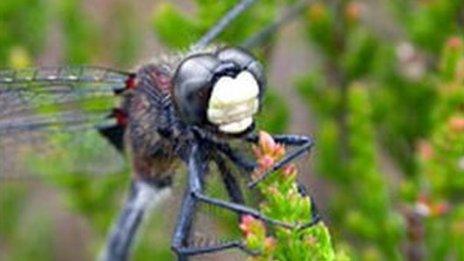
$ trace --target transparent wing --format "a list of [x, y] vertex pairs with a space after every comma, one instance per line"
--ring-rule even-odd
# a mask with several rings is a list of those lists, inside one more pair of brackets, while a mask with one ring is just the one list
[[73, 129], [92, 126], [105, 118], [104, 115], [108, 114], [115, 105], [115, 94], [124, 89], [131, 74], [99, 67], [45, 67], [19, 70], [8, 70], [0, 71], [0, 135], [4, 135], [24, 131], [31, 131], [54, 128], [58, 126], [64, 129]]
[[106, 141], [100, 137], [97, 132], [93, 130], [95, 126], [113, 125], [116, 121], [108, 117], [114, 108], [118, 106], [118, 99], [116, 94], [124, 89], [131, 74], [98, 67], [45, 67], [20, 70], [0, 70], [0, 179], [23, 177], [30, 178], [29, 172], [45, 172], [48, 176], [57, 173], [74, 173], [79, 174], [110, 173], [121, 167], [122, 160]]

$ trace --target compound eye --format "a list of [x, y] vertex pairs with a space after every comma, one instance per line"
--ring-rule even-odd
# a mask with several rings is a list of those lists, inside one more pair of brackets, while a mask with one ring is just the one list
[[257, 81], [260, 86], [260, 94], [264, 94], [264, 88], [266, 84], [264, 70], [260, 62], [258, 62], [256, 58], [244, 49], [234, 48], [226, 48], [218, 51], [217, 55], [218, 59], [224, 62], [232, 62], [238, 65], [241, 70], [246, 70], [253, 74], [254, 77]]
[[202, 54], [192, 56], [183, 61], [175, 73], [173, 78], [174, 92], [174, 97], [175, 103], [183, 119], [189, 123], [199, 124], [206, 121], [206, 110], [208, 102], [212, 89], [214, 74], [214, 70], [218, 67], [219, 63], [218, 59], [209, 54]]
[[184, 60], [178, 68], [173, 78], [173, 96], [176, 107], [181, 117], [186, 123], [198, 125], [228, 134], [242, 134], [253, 127], [253, 117], [259, 110], [264, 90], [264, 77], [263, 70], [260, 64], [252, 55], [241, 49], [227, 48], [213, 54], [201, 54], [191, 56]]

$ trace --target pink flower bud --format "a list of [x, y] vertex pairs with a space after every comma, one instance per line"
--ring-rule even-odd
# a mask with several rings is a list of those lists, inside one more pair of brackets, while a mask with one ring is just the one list
[[252, 232], [253, 223], [257, 222], [256, 221], [256, 220], [253, 216], [249, 215], [243, 215], [241, 218], [241, 222], [239, 226], [239, 228], [243, 231], [246, 236], [251, 232]]
[[456, 36], [452, 36], [454, 37], [449, 38], [446, 44], [446, 46], [454, 50], [458, 50], [463, 47], [463, 42], [461, 38]]
[[350, 2], [346, 7], [345, 11], [345, 15], [348, 21], [353, 22], [355, 22], [359, 20], [362, 14], [364, 8], [363, 7], [361, 3], [353, 1], [354, 2]]
[[430, 143], [429, 143], [426, 141], [421, 141], [419, 144], [419, 149], [418, 147], [419, 153], [419, 155], [425, 160], [431, 160], [434, 155], [434, 150]]
[[290, 165], [286, 165], [283, 169], [283, 174], [287, 177], [291, 177], [296, 175], [297, 173], [297, 167], [296, 169], [295, 165], [291, 164]]
[[464, 118], [462, 117], [452, 117], [449, 122], [449, 126], [451, 130], [456, 132], [460, 132], [464, 131]]
[[277, 244], [277, 241], [272, 237], [266, 237], [266, 239], [264, 241], [264, 248], [266, 252], [270, 252], [274, 250]]
[[274, 159], [270, 156], [268, 155], [264, 155], [264, 156], [260, 158], [258, 162], [260, 167], [262, 170], [266, 170], [270, 168], [274, 163]]
[[431, 214], [434, 216], [441, 216], [447, 213], [450, 209], [450, 208], [449, 204], [445, 202], [440, 202], [442, 203], [434, 204], [431, 208]]
[[271, 152], [275, 150], [276, 144], [271, 135], [266, 132], [262, 131], [260, 131], [259, 134], [259, 145], [261, 149], [264, 153], [267, 153]]

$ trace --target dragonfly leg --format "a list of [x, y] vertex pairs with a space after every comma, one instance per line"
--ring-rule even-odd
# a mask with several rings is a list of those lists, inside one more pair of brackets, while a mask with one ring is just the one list
[[[189, 256], [215, 252], [221, 251], [234, 248], [242, 249], [243, 251], [247, 251], [241, 242], [242, 241], [237, 241], [225, 242], [220, 244], [207, 246], [190, 246], [188, 241], [191, 231], [195, 214], [197, 207], [198, 199], [193, 195], [192, 191], [197, 190], [201, 190], [203, 181], [202, 180], [203, 175], [206, 171], [206, 163], [198, 157], [198, 146], [193, 146], [188, 165], [189, 171], [189, 185], [185, 193], [172, 241], [172, 249], [177, 253], [179, 261], [187, 261]], [[231, 197], [235, 200], [240, 200], [241, 196], [239, 194], [235, 194]], [[228, 184], [234, 184], [232, 182]]]
[[[256, 210], [248, 207], [242, 204], [236, 203], [214, 198], [204, 195], [203, 190], [203, 183], [202, 179], [204, 172], [200, 166], [199, 168], [197, 162], [195, 159], [195, 155], [192, 156], [193, 160], [189, 160], [189, 182], [190, 194], [196, 199], [204, 203], [223, 208], [236, 212], [241, 215], [245, 214], [249, 214], [270, 224], [291, 228], [294, 225], [289, 224], [267, 217]], [[201, 162], [201, 158], [200, 160], [197, 161]]]
[[311, 206], [311, 214], [310, 221], [307, 223], [300, 226], [301, 230], [312, 226], [315, 225], [321, 221], [322, 221], [319, 211], [315, 202], [313, 198], [309, 193], [308, 190], [305, 185], [298, 181], [297, 184], [298, 188], [298, 192], [299, 192], [301, 196], [310, 198]]
[[[310, 197], [311, 205], [311, 214], [312, 216], [310, 217], [311, 221], [306, 224], [302, 225], [301, 228], [306, 228], [318, 223], [321, 219], [317, 206], [314, 200], [310, 195], [305, 185], [298, 181], [298, 192], [304, 197]], [[243, 162], [250, 159], [246, 159], [245, 156], [238, 153], [232, 151], [234, 154], [233, 158], [242, 158], [238, 161], [232, 160], [232, 157], [229, 157], [229, 153], [227, 152], [223, 153], [231, 159], [233, 163], [237, 165], [241, 168], [244, 169], [244, 167], [239, 165], [241, 161], [242, 162]], [[244, 204], [241, 202], [234, 202], [236, 203], [240, 203]], [[222, 174], [225, 171], [221, 171]]]
[[[254, 187], [258, 183], [263, 180], [272, 172], [281, 168], [295, 159], [302, 156], [307, 152], [314, 146], [314, 142], [311, 138], [306, 136], [292, 135], [274, 135], [273, 137], [276, 142], [291, 146], [295, 146], [299, 147], [296, 150], [289, 153], [280, 161], [270, 168], [270, 170], [263, 174], [262, 178], [250, 183], [248, 187]], [[237, 152], [232, 149], [226, 144], [216, 144], [217, 148], [226, 156], [237, 166], [243, 170], [249, 172], [253, 171], [256, 168], [257, 164], [255, 161], [249, 159], [245, 156]], [[259, 138], [256, 134], [254, 134], [247, 137], [247, 142], [257, 143]]]
[[[258, 165], [244, 155], [231, 149], [227, 144], [215, 144], [221, 152], [226, 156], [237, 166], [242, 169], [246, 171], [251, 171]], [[292, 135], [277, 135], [273, 137], [277, 142], [292, 146], [304, 145], [310, 143], [312, 147], [312, 140], [308, 137]], [[311, 201], [312, 211], [311, 221], [301, 227], [309, 227], [317, 223], [321, 220], [317, 207], [312, 197], [311, 198], [305, 187], [302, 183], [298, 182], [298, 189], [300, 194], [305, 197], [309, 196]], [[258, 142], [258, 136], [249, 137], [248, 141], [254, 142]]]
[[[286, 154], [283, 158], [262, 174], [260, 178], [253, 181], [248, 184], [249, 187], [252, 188], [265, 179], [273, 172], [283, 167], [292, 161], [306, 154], [314, 146], [314, 142], [312, 138], [306, 136], [294, 135], [272, 135], [273, 139], [278, 143], [291, 146], [295, 146], [297, 148], [292, 151]], [[258, 137], [255, 133], [251, 136], [247, 137], [247, 141], [255, 143], [258, 142]]]
[[261, 213], [257, 210], [243, 205], [219, 199], [214, 198], [207, 196], [202, 193], [198, 191], [192, 191], [192, 195], [200, 201], [215, 206], [227, 209], [238, 213], [241, 215], [247, 214], [259, 219], [269, 224], [276, 225], [288, 228], [294, 228], [295, 226], [266, 216]]
[[[300, 146], [309, 143], [314, 146], [314, 141], [311, 137], [302, 135], [286, 134], [280, 134], [278, 135], [272, 135], [272, 139], [273, 138], [275, 142], [290, 146]], [[259, 139], [259, 137], [256, 133], [252, 133], [246, 137], [246, 141], [254, 143], [258, 143]]]
[[[272, 166], [269, 171], [265, 172], [262, 176], [262, 178], [253, 182], [248, 185], [251, 187], [256, 186], [259, 182], [263, 180], [272, 172], [281, 168], [295, 159], [302, 156], [307, 152], [314, 146], [314, 142], [312, 138], [306, 136], [294, 135], [272, 135], [274, 141], [288, 146], [297, 146], [297, 149], [287, 154], [283, 159]], [[306, 228], [314, 225], [321, 221], [321, 218], [319, 214], [318, 209], [314, 201], [313, 197], [310, 196], [308, 190], [302, 183], [298, 181], [298, 190], [301, 195], [305, 197], [309, 197], [311, 201], [311, 221], [299, 227], [301, 228]], [[254, 134], [246, 138], [250, 142], [257, 143], [259, 138], [256, 134]]]
[[251, 172], [252, 171], [256, 168], [257, 164], [255, 161], [250, 159], [236, 151], [233, 150], [229, 145], [225, 144], [216, 144], [217, 148], [238, 167], [247, 172]]
[[232, 202], [239, 204], [244, 204], [245, 202], [243, 194], [241, 189], [236, 179], [231, 172], [226, 163], [222, 157], [217, 156], [214, 160], [216, 164], [217, 165], [227, 192]]
[[[172, 242], [172, 249], [176, 252], [178, 257], [178, 261], [188, 261], [189, 256], [204, 254], [222, 251], [235, 248], [238, 248], [247, 251], [241, 241], [235, 241], [227, 242], [219, 244], [206, 246], [189, 246], [187, 241], [191, 226], [193, 222], [193, 215], [189, 216], [181, 216], [174, 235]], [[184, 198], [184, 203], [182, 207], [182, 212], [195, 212], [195, 203], [194, 198], [187, 193], [187, 197]]]
[[111, 261], [128, 260], [132, 245], [140, 225], [152, 206], [161, 198], [163, 192], [167, 191], [166, 184], [162, 185], [157, 185], [142, 181], [132, 181], [129, 194], [124, 206], [108, 238], [105, 248], [100, 257], [100, 260], [105, 261]]

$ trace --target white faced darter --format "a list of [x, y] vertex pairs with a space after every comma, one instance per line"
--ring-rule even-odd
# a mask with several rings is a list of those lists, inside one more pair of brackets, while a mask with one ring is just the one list
[[[41, 131], [58, 127], [64, 130], [76, 130], [94, 128], [122, 153], [131, 153], [133, 174], [130, 192], [120, 215], [109, 237], [101, 258], [105, 260], [127, 260], [137, 230], [151, 202], [156, 200], [158, 195], [170, 186], [179, 161], [184, 163], [188, 170], [188, 182], [172, 241], [172, 248], [177, 254], [179, 260], [186, 260], [189, 256], [235, 248], [247, 250], [240, 241], [224, 242], [216, 245], [190, 246], [189, 241], [195, 211], [199, 202], [231, 210], [239, 215], [248, 214], [274, 225], [292, 227], [292, 225], [265, 216], [258, 211], [246, 206], [240, 186], [226, 164], [227, 159], [244, 171], [250, 173], [257, 165], [229, 145], [230, 140], [239, 140], [245, 143], [256, 143], [258, 138], [254, 131], [254, 116], [260, 109], [266, 83], [263, 69], [260, 63], [246, 50], [260, 43], [287, 21], [301, 11], [306, 3], [302, 1], [291, 7], [285, 15], [237, 48], [206, 48], [211, 42], [227, 25], [252, 4], [255, 0], [242, 0], [232, 9], [202, 38], [191, 49], [186, 58], [173, 59], [176, 62], [143, 65], [135, 72], [125, 72], [104, 68], [86, 66], [80, 67], [45, 67], [33, 69], [0, 71], [0, 137], [12, 135], [22, 132]], [[275, 141], [295, 148], [266, 172], [261, 179], [248, 183], [251, 189], [269, 174], [309, 151], [314, 142], [309, 137], [293, 135], [274, 135]], [[205, 175], [211, 162], [217, 165], [231, 202], [210, 197], [204, 194]], [[111, 109], [95, 107], [84, 111], [78, 110], [81, 103], [91, 100], [107, 100], [118, 96], [122, 103]], [[311, 226], [320, 220], [316, 210], [303, 227]], [[61, 106], [62, 110], [46, 110], [47, 106], [57, 108]], [[305, 188], [300, 185], [300, 192], [306, 196]]]

